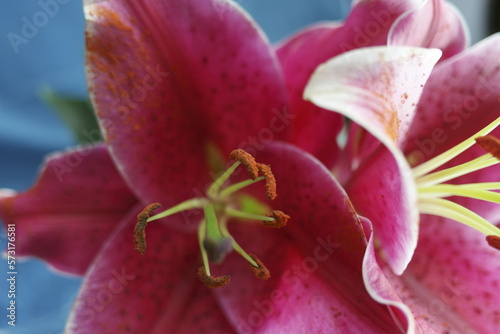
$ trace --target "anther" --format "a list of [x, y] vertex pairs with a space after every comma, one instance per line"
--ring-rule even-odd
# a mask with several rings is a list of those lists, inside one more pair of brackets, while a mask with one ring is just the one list
[[268, 199], [273, 200], [277, 197], [276, 184], [276, 180], [273, 174], [269, 165], [267, 165], [259, 163], [257, 165], [260, 176], [261, 174], [265, 179], [266, 194]]
[[231, 152], [230, 157], [231, 159], [236, 160], [242, 163], [246, 168], [251, 179], [254, 180], [258, 177], [259, 171], [254, 157], [245, 151], [241, 149], [236, 149]]
[[258, 267], [251, 265], [252, 271], [255, 277], [259, 279], [267, 280], [271, 277], [270, 272], [258, 258], [258, 257], [252, 254], [248, 255], [257, 263]]
[[210, 276], [206, 274], [206, 271], [204, 266], [200, 266], [198, 270], [197, 275], [200, 281], [206, 286], [210, 288], [217, 288], [222, 287], [226, 285], [230, 282], [230, 276], [227, 275], [223, 276], [219, 276], [215, 277], [210, 275]]
[[144, 254], [146, 250], [146, 240], [145, 242], [146, 235], [145, 230], [147, 225], [147, 221], [153, 211], [162, 206], [158, 203], [154, 203], [145, 207], [137, 216], [137, 222], [134, 229], [134, 239], [135, 249], [139, 251], [142, 254]]
[[475, 138], [476, 143], [486, 151], [491, 154], [498, 159], [500, 159], [500, 140], [495, 137], [490, 135], [489, 135], [484, 136]]
[[283, 212], [278, 210], [273, 210], [271, 215], [268, 216], [274, 218], [274, 221], [263, 221], [264, 226], [274, 228], [281, 228], [287, 225], [287, 223], [290, 218], [291, 217], [287, 215]]
[[486, 238], [486, 240], [490, 246], [498, 250], [500, 250], [500, 237], [498, 236], [488, 235]]

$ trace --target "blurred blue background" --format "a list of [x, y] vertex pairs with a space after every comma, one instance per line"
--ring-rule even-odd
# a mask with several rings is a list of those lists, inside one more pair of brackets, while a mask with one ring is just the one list
[[[48, 85], [57, 92], [79, 97], [87, 97], [84, 70], [84, 22], [81, 0], [66, 0], [59, 3], [54, 0], [31, 0], [27, 1], [3, 1], [0, 5], [0, 188], [23, 190], [28, 189], [36, 179], [39, 166], [45, 154], [53, 151], [67, 149], [75, 143], [71, 133], [58, 116], [39, 99], [41, 87]], [[0, 333], [39, 334], [62, 333], [66, 319], [81, 282], [79, 278], [65, 277], [58, 275], [47, 269], [40, 260], [28, 260], [17, 264], [17, 316], [15, 329], [7, 324], [6, 309], [8, 303], [6, 278], [7, 266], [6, 259], [1, 259], [0, 307]], [[313, 21], [339, 19], [349, 11], [349, 0], [316, 0], [312, 1], [296, 0], [277, 1], [267, 0], [244, 0], [239, 3], [248, 9], [269, 35], [272, 41], [276, 41], [293, 31]], [[28, 32], [32, 37], [21, 40], [13, 34], [23, 37], [22, 29], [26, 20], [33, 22], [34, 16], [39, 20], [39, 29]], [[36, 14], [44, 10], [43, 4], [59, 4], [49, 7], [47, 19], [43, 25], [43, 15]], [[0, 247], [3, 251], [6, 247], [5, 230], [0, 236]]]
[[[53, 151], [67, 149], [75, 143], [70, 132], [57, 115], [40, 100], [39, 95], [41, 87], [48, 85], [57, 92], [79, 97], [87, 97], [84, 73], [84, 22], [81, 0], [64, 0], [65, 4], [59, 4], [57, 9], [51, 6], [52, 16], [36, 31], [32, 31], [30, 38], [12, 43], [15, 34], [22, 36], [21, 30], [26, 20], [32, 21], [34, 15], [44, 10], [42, 4], [58, 3], [53, 0], [6, 1], [0, 3], [0, 188], [23, 190], [28, 189], [36, 179], [38, 168], [45, 154]], [[6, 259], [1, 259], [0, 269], [4, 274], [0, 278], [0, 333], [39, 334], [62, 333], [66, 319], [81, 282], [79, 278], [63, 277], [49, 271], [41, 261], [29, 260], [17, 264], [17, 318], [15, 329], [7, 325], [6, 310], [8, 300], [5, 279], [7, 268]], [[239, 2], [256, 19], [274, 43], [309, 23], [320, 20], [333, 20], [342, 18], [349, 12], [350, 0], [244, 0]], [[472, 40], [476, 41], [485, 34], [484, 26], [487, 0], [474, 2], [459, 0], [459, 4], [467, 7], [466, 13], [473, 29]], [[0, 249], [6, 249], [5, 230], [0, 231]]]

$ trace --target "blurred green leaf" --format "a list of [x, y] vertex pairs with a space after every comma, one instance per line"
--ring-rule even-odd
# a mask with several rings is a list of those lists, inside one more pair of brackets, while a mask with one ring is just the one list
[[45, 87], [42, 91], [41, 96], [42, 100], [55, 110], [70, 128], [78, 141], [78, 142], [82, 144], [102, 141], [102, 135], [99, 128], [97, 120], [94, 113], [93, 108], [89, 99], [81, 99], [67, 96], [56, 93], [52, 89]]

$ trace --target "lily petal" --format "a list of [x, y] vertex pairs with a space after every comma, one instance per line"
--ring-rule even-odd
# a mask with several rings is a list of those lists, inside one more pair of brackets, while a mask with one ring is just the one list
[[443, 54], [441, 61], [461, 52], [469, 45], [470, 35], [466, 22], [459, 11], [452, 5], [442, 0], [426, 0], [417, 9], [410, 11], [399, 17], [392, 27], [388, 39], [388, 45], [411, 46], [418, 46], [428, 48], [437, 48], [442, 50]]
[[4, 191], [0, 192], [0, 216], [5, 224], [15, 223], [17, 232], [16, 253], [22, 256], [33, 256], [41, 258], [54, 268], [71, 274], [82, 275], [99, 251], [104, 242], [126, 214], [137, 201], [123, 181], [114, 166], [105, 147], [101, 145], [93, 147], [82, 148], [49, 156], [41, 170], [39, 179], [33, 188], [23, 193], [8, 192]]
[[500, 33], [489, 37], [462, 53], [436, 66], [425, 87], [410, 131], [405, 149], [406, 154], [414, 157], [417, 162], [422, 162], [455, 146], [481, 129], [498, 117], [498, 98], [500, 94], [500, 62], [498, 58], [490, 56], [500, 54]]
[[354, 0], [352, 3], [352, 8], [348, 18], [346, 20], [345, 27], [345, 33], [348, 37], [341, 41], [339, 45], [343, 51], [347, 51], [368, 46], [382, 45], [386, 45], [389, 32], [397, 19], [403, 14], [418, 8], [422, 0], [404, 0], [400, 1], [384, 0]]
[[[260, 153], [257, 159], [271, 165], [277, 181], [279, 195], [271, 204], [292, 217], [286, 228], [280, 230], [281, 234], [266, 230], [252, 238], [248, 237], [247, 227], [243, 228], [248, 246], [244, 249], [255, 249], [259, 251], [258, 255], [271, 272], [271, 277], [265, 284], [250, 276], [248, 264], [234, 261], [226, 264], [233, 278], [231, 284], [215, 292], [235, 327], [247, 325], [257, 332], [273, 332], [273, 322], [285, 326], [304, 326], [308, 324], [319, 330], [321, 325], [330, 328], [339, 328], [339, 332], [371, 331], [392, 333], [398, 330], [386, 307], [373, 301], [364, 287], [361, 267], [366, 246], [365, 234], [357, 216], [345, 193], [325, 167], [310, 155], [295, 147], [281, 143], [273, 143]], [[265, 301], [269, 301], [275, 309], [267, 317], [265, 313], [270, 304]], [[288, 238], [284, 237], [281, 231], [289, 234]], [[239, 284], [248, 288], [242, 290]], [[263, 321], [257, 321], [260, 314]]]
[[212, 144], [225, 156], [236, 147], [252, 147], [287, 135], [286, 127], [280, 127], [281, 131], [272, 132], [272, 125], [279, 121], [287, 102], [281, 70], [270, 45], [256, 25], [233, 1], [217, 0], [200, 2], [191, 0], [155, 1], [86, 1], [87, 35], [87, 68], [93, 102], [113, 156], [127, 181], [140, 198], [147, 202], [159, 202], [169, 207], [195, 195], [193, 189], [202, 189], [210, 181], [206, 172], [205, 148]]
[[[198, 248], [196, 235], [190, 234], [182, 234], [174, 232], [164, 225], [151, 223], [147, 231], [147, 241], [151, 246], [143, 256], [134, 249], [132, 238], [136, 212], [123, 223], [117, 232], [109, 241], [87, 274], [66, 328], [67, 333], [115, 333], [124, 331], [143, 333], [195, 333], [207, 328], [209, 333], [220, 333], [230, 328], [215, 304], [211, 293], [198, 289], [200, 285], [207, 290], [196, 278]], [[181, 219], [173, 215], [172, 219]], [[135, 208], [140, 211], [140, 207]]]
[[[347, 281], [342, 281], [328, 273], [337, 263], [335, 251], [331, 254], [316, 240], [316, 248], [306, 249], [312, 253], [297, 252], [297, 243], [278, 233], [269, 233], [258, 226], [250, 228], [237, 226], [235, 235], [252, 236], [245, 249], [258, 249], [259, 257], [271, 272], [271, 277], [266, 281], [257, 280], [251, 274], [249, 265], [237, 257], [231, 257], [223, 266], [223, 272], [231, 275], [231, 283], [223, 288], [214, 291], [215, 295], [238, 333], [284, 333], [288, 332], [299, 333], [396, 333], [400, 332], [395, 325], [385, 307], [375, 303], [365, 294], [364, 299], [357, 299], [361, 294], [357, 290], [365, 291], [363, 285], [357, 286], [345, 285]], [[360, 274], [353, 274], [344, 268], [335, 267], [337, 274], [352, 277]], [[369, 305], [375, 309], [364, 308]], [[357, 303], [352, 300], [361, 301]]]
[[278, 46], [276, 51], [284, 72], [286, 85], [289, 93], [290, 99], [291, 114], [295, 116], [292, 125], [292, 132], [290, 141], [319, 159], [330, 168], [338, 158], [340, 150], [337, 143], [337, 137], [343, 126], [343, 121], [342, 117], [317, 107], [309, 102], [303, 99], [303, 91], [309, 78], [319, 64], [340, 53], [337, 41], [342, 31], [342, 25], [338, 23], [326, 23], [310, 27], [300, 32]]
[[387, 258], [387, 261], [396, 274], [401, 274], [405, 269], [412, 256], [417, 244], [418, 234], [418, 215], [416, 207], [416, 195], [411, 192], [414, 187], [413, 180], [403, 175], [393, 155], [385, 147], [381, 146], [364, 162], [351, 178], [349, 183], [345, 187], [358, 213], [369, 218], [373, 224], [377, 241], [381, 243], [381, 250]]
[[423, 299], [421, 304], [425, 307], [433, 309], [434, 313], [439, 313], [439, 317], [451, 325], [460, 324], [460, 331], [467, 333], [496, 333], [500, 331], [500, 296], [496, 292], [498, 288], [498, 273], [500, 269], [500, 252], [488, 246], [482, 234], [472, 230], [468, 227], [440, 217], [423, 215], [421, 221], [420, 242], [414, 257], [406, 273], [402, 277], [403, 281], [407, 283], [407, 288]]
[[291, 98], [291, 110], [295, 118], [293, 125], [291, 141], [299, 147], [319, 158], [326, 166], [331, 167], [339, 160], [339, 149], [336, 139], [343, 126], [343, 118], [339, 115], [332, 115], [304, 100], [302, 96], [306, 83], [318, 65], [344, 52], [358, 48], [386, 44], [390, 28], [401, 14], [418, 8], [418, 1], [398, 1], [377, 0], [373, 1], [354, 1], [352, 10], [344, 23], [324, 23], [312, 26], [298, 33], [282, 43], [277, 48], [277, 53], [285, 73], [287, 87]]
[[394, 148], [405, 140], [408, 129], [415, 112], [415, 106], [422, 92], [423, 87], [433, 67], [441, 55], [441, 51], [434, 49], [428, 49], [404, 47], [372, 47], [348, 52], [332, 59], [318, 68], [310, 80], [304, 93], [304, 97], [320, 107], [341, 113], [366, 129], [390, 148]]
[[[398, 274], [402, 273], [410, 260], [416, 244], [417, 234], [418, 214], [416, 204], [416, 189], [409, 166], [399, 148], [404, 142], [415, 111], [415, 107], [428, 76], [441, 54], [440, 50], [402, 47], [377, 47], [352, 51], [339, 56], [320, 66], [312, 77], [303, 96], [320, 107], [343, 114], [354, 122], [363, 127], [387, 147], [392, 157], [388, 157], [388, 152], [384, 153], [384, 158], [375, 160], [390, 172], [392, 181], [388, 182], [379, 174], [371, 175], [371, 179], [359, 172], [360, 179], [351, 181], [348, 191], [357, 209], [374, 223], [377, 238], [380, 230], [382, 243], [388, 256], [391, 268]], [[372, 207], [367, 206], [364, 200], [355, 200], [365, 198], [360, 189], [375, 182], [379, 179], [377, 193], [391, 199], [398, 198], [397, 204], [382, 215], [379, 206]], [[400, 240], [391, 235], [394, 231], [404, 232]], [[388, 218], [388, 213], [394, 216]], [[372, 198], [370, 202], [378, 199]], [[365, 183], [360, 180], [370, 181]]]
[[386, 277], [377, 262], [376, 254], [374, 246], [374, 242], [373, 231], [371, 227], [371, 222], [365, 218], [361, 218], [367, 230], [371, 230], [369, 236], [369, 241], [363, 262], [363, 276], [366, 288], [374, 299], [380, 303], [388, 306], [401, 329], [406, 333], [412, 334], [415, 333], [415, 320], [409, 307], [402, 302], [400, 298], [394, 290], [393, 286]]

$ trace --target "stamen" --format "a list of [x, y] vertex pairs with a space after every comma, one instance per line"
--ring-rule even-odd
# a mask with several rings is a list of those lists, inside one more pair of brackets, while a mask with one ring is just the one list
[[271, 276], [269, 271], [260, 260], [256, 255], [250, 254], [249, 256], [256, 262], [257, 266], [251, 265], [251, 268], [253, 273], [256, 278], [266, 280], [270, 278]]
[[482, 156], [463, 164], [456, 166], [443, 170], [436, 172], [428, 174], [416, 180], [418, 186], [420, 187], [429, 186], [448, 181], [455, 178], [489, 167], [500, 163], [500, 161], [495, 158], [491, 157], [490, 153]]
[[231, 159], [236, 160], [242, 163], [246, 168], [251, 179], [253, 180], [257, 178], [258, 176], [258, 171], [257, 164], [254, 157], [245, 151], [241, 149], [236, 149], [231, 152], [230, 157]]
[[257, 164], [259, 172], [265, 178], [266, 182], [266, 194], [268, 199], [273, 200], [277, 197], [276, 186], [276, 180], [271, 170], [270, 166], [263, 164]]
[[227, 187], [220, 192], [220, 197], [222, 198], [226, 198], [233, 194], [234, 193], [248, 186], [265, 179], [262, 175], [254, 180], [251, 179], [239, 182], [231, 185]]
[[[237, 196], [233, 202], [228, 197], [239, 190], [260, 181], [265, 180], [266, 194], [268, 199], [275, 199], [277, 195], [276, 190], [276, 180], [269, 165], [257, 163], [250, 154], [238, 148], [229, 156], [236, 161], [221, 175], [217, 176], [206, 192], [206, 197], [200, 197], [187, 200], [153, 216], [150, 214], [161, 205], [155, 202], [143, 209], [137, 216], [137, 222], [134, 228], [134, 240], [135, 248], [142, 254], [146, 252], [145, 230], [148, 223], [155, 220], [167, 217], [185, 210], [204, 209], [204, 218], [198, 226], [198, 242], [203, 263], [197, 272], [198, 279], [209, 288], [216, 288], [228, 285], [231, 276], [212, 276], [210, 272], [210, 262], [221, 263], [229, 252], [234, 250], [250, 263], [254, 275], [261, 280], [270, 278], [270, 272], [256, 256], [247, 254], [230, 234], [227, 227], [228, 217], [236, 217], [264, 221], [265, 226], [277, 228], [285, 226], [290, 217], [281, 211], [272, 211], [272, 216], [266, 216], [262, 214], [269, 211], [268, 205], [251, 196], [242, 194]], [[233, 184], [222, 189], [229, 178], [242, 163], [245, 167], [251, 179]], [[232, 209], [228, 206], [235, 204], [241, 211]]]
[[423, 163], [418, 166], [413, 168], [412, 171], [415, 178], [418, 178], [439, 167], [457, 156], [472, 146], [476, 141], [474, 140], [478, 137], [484, 136], [488, 134], [500, 125], [500, 116], [497, 119], [481, 130], [458, 145]]
[[204, 266], [200, 266], [198, 270], [197, 275], [200, 281], [206, 286], [210, 288], [217, 288], [222, 287], [226, 285], [230, 282], [230, 276], [227, 275], [223, 276], [219, 276], [215, 277], [207, 274]]
[[203, 220], [200, 224], [198, 228], [198, 241], [204, 267], [205, 273], [206, 271], [206, 276], [210, 276], [210, 270], [207, 251], [206, 250], [204, 246], [204, 242], [206, 234], [206, 222]]
[[460, 186], [470, 189], [485, 190], [500, 190], [500, 182], [485, 182], [483, 183], [474, 183], [464, 184], [460, 184]]
[[281, 228], [287, 225], [287, 223], [290, 218], [291, 217], [287, 215], [283, 212], [278, 210], [273, 210], [272, 212], [272, 216], [274, 219], [274, 221], [270, 221], [264, 220], [263, 222], [264, 226], [274, 228]]
[[149, 218], [146, 220], [149, 222], [159, 219], [184, 211], [194, 209], [200, 209], [204, 207], [209, 201], [205, 198], [192, 198], [181, 203]]
[[418, 206], [419, 206], [420, 213], [429, 214], [451, 219], [466, 225], [487, 235], [495, 235], [500, 236], [500, 229], [472, 211], [460, 205], [450, 201], [438, 198], [420, 198]]
[[480, 146], [486, 151], [492, 155], [496, 158], [500, 160], [500, 140], [493, 136], [487, 135], [489, 136], [485, 136], [476, 138], [476, 143]]
[[500, 193], [489, 191], [479, 189], [469, 188], [463, 185], [442, 184], [428, 187], [423, 187], [418, 189], [419, 195], [420, 198], [433, 197], [433, 198], [454, 196], [458, 196], [477, 199], [494, 203], [500, 204]]
[[500, 238], [499, 236], [489, 235], [486, 238], [486, 240], [490, 246], [498, 250], [500, 250]]
[[162, 205], [158, 203], [152, 203], [144, 208], [137, 216], [137, 222], [134, 229], [134, 239], [135, 249], [139, 251], [143, 256], [146, 250], [146, 240], [145, 242], [146, 235], [145, 230], [147, 225], [148, 219], [153, 211]]
[[263, 216], [249, 213], [237, 210], [230, 208], [225, 209], [225, 213], [229, 216], [237, 218], [247, 219], [252, 220], [261, 220], [270, 222], [274, 222], [275, 219], [268, 216]]
[[[442, 183], [480, 170], [500, 163], [500, 140], [488, 134], [500, 125], [500, 116], [484, 128], [458, 145], [412, 169], [418, 190], [418, 205], [420, 213], [438, 216], [453, 220], [466, 225], [486, 235], [487, 242], [492, 248], [500, 249], [500, 229], [466, 207], [445, 199], [442, 197], [459, 196], [500, 204], [500, 193], [496, 192], [500, 189], [500, 182], [491, 182], [464, 184], [444, 184]], [[468, 149], [476, 143], [488, 153], [469, 161], [456, 166], [434, 172], [430, 172], [442, 166]]]

